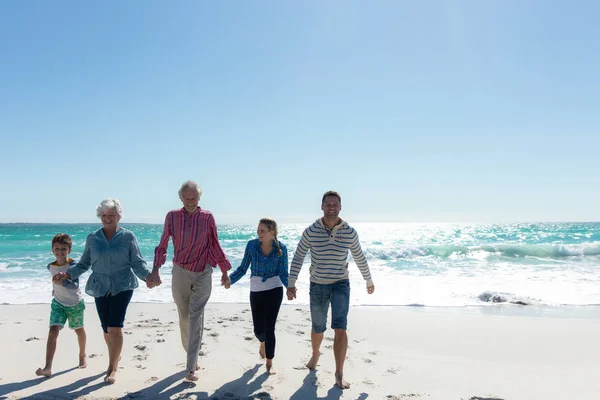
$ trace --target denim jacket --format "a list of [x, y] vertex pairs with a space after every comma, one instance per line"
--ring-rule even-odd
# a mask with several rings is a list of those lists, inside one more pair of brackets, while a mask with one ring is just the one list
[[91, 268], [92, 272], [86, 284], [85, 292], [92, 297], [103, 297], [107, 295], [115, 295], [122, 291], [136, 289], [139, 285], [134, 273], [144, 282], [150, 273], [142, 257], [136, 237], [131, 231], [119, 227], [109, 242], [106, 238], [102, 228], [88, 235], [84, 251], [79, 262], [66, 271], [74, 280]]

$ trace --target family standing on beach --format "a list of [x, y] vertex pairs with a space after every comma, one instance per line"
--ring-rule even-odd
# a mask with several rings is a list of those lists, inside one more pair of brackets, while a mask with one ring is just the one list
[[350, 298], [348, 255], [350, 251], [366, 283], [367, 293], [373, 294], [374, 286], [368, 265], [355, 230], [339, 217], [342, 196], [331, 190], [323, 194], [321, 206], [324, 216], [304, 230], [288, 271], [288, 254], [286, 245], [278, 240], [278, 224], [271, 218], [260, 219], [257, 229], [258, 238], [248, 241], [241, 264], [228, 276], [231, 265], [219, 243], [216, 224], [212, 213], [198, 206], [202, 190], [196, 182], [186, 181], [179, 190], [179, 197], [183, 204], [182, 208], [167, 213], [161, 238], [155, 252], [153, 269], [149, 270], [143, 258], [135, 234], [117, 225], [124, 214], [118, 199], [104, 199], [96, 210], [103, 227], [87, 236], [83, 254], [78, 263], [68, 257], [72, 247], [72, 239], [62, 232], [52, 239], [52, 252], [57, 259], [47, 266], [52, 275], [53, 291], [45, 367], [37, 370], [36, 375], [50, 376], [59, 332], [67, 321], [77, 335], [79, 347], [79, 368], [87, 367], [85, 348], [86, 340], [83, 319], [85, 307], [78, 278], [88, 270], [92, 270], [84, 291], [94, 298], [109, 354], [109, 361], [104, 382], [114, 384], [123, 345], [123, 327], [127, 309], [140, 278], [150, 289], [161, 284], [159, 269], [165, 263], [169, 239], [173, 241], [172, 296], [177, 307], [182, 345], [186, 353], [186, 380], [198, 381], [198, 354], [201, 347], [204, 327], [204, 309], [211, 295], [213, 269], [218, 266], [221, 271], [221, 285], [228, 289], [242, 278], [250, 267], [250, 302], [255, 336], [260, 342], [259, 355], [264, 359], [267, 373], [274, 374], [273, 363], [276, 341], [275, 328], [285, 285], [288, 301], [296, 298], [296, 282], [306, 255], [310, 249], [310, 299], [312, 356], [305, 367], [316, 370], [326, 326], [328, 311], [331, 305], [331, 327], [335, 332], [333, 348], [336, 368], [335, 384], [344, 389], [350, 387], [342, 375], [348, 340], [346, 332]]

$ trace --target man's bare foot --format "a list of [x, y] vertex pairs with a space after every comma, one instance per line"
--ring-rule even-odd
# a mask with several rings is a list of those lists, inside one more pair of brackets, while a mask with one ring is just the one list
[[195, 382], [196, 381], [199, 379], [195, 371], [189, 371], [185, 379], [187, 381]]
[[272, 368], [272, 359], [267, 359], [266, 362], [266, 370], [267, 374], [271, 375], [275, 375], [276, 373]]
[[335, 374], [337, 375], [335, 375], [336, 383], [335, 381], [336, 386], [337, 386], [342, 389], [346, 389], [350, 388], [350, 384], [346, 381], [345, 380], [342, 375]]
[[35, 373], [39, 376], [43, 376], [50, 377], [51, 375], [51, 368], [47, 368], [41, 369], [43, 368], [38, 368]]
[[261, 359], [265, 359], [266, 357], [265, 343], [264, 342], [260, 342], [260, 344], [259, 355]]
[[311, 370], [315, 370], [318, 364], [319, 356], [320, 358], [320, 353], [316, 355], [314, 353], [311, 358], [307, 364], [306, 365], [307, 368]]
[[87, 367], [87, 357], [85, 356], [79, 358], [79, 363], [78, 368], [82, 369]]
[[107, 370], [107, 373], [103, 381], [109, 384], [114, 384], [116, 381], [116, 370], [109, 370], [111, 369]]

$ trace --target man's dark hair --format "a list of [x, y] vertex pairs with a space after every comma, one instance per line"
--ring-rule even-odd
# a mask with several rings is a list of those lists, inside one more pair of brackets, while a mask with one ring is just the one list
[[325, 193], [322, 198], [322, 204], [323, 204], [326, 198], [326, 197], [331, 196], [337, 197], [341, 205], [341, 197], [339, 193], [335, 191], [330, 190]]

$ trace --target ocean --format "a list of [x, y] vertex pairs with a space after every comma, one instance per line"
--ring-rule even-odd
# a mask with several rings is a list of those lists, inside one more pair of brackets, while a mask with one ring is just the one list
[[[376, 289], [374, 294], [368, 296], [364, 281], [355, 264], [350, 261], [351, 305], [404, 305], [446, 307], [467, 306], [491, 306], [499, 304], [514, 304], [556, 307], [583, 305], [600, 305], [600, 223], [552, 223], [484, 224], [428, 224], [358, 223], [353, 225], [358, 232], [371, 269]], [[51, 239], [57, 232], [68, 233], [74, 241], [71, 257], [78, 259], [83, 251], [86, 235], [102, 226], [98, 224], [0, 224], [0, 304], [50, 303], [51, 297], [51, 279], [45, 265], [54, 260], [51, 250]], [[241, 261], [247, 241], [255, 237], [256, 225], [218, 225], [219, 238], [222, 246], [235, 269]], [[172, 251], [170, 244], [167, 262], [161, 269], [163, 285], [150, 291], [142, 283], [132, 299], [136, 302], [172, 302], [170, 279]], [[220, 286], [220, 274], [217, 269], [213, 275], [212, 302], [248, 302], [250, 272], [228, 291]], [[122, 224], [137, 235], [143, 256], [152, 267], [153, 252], [162, 232], [162, 224]], [[288, 246], [290, 262], [302, 232], [312, 221], [302, 224], [281, 224], [279, 239]], [[297, 284], [298, 294], [297, 304], [308, 304], [309, 260], [308, 255]], [[81, 277], [84, 285], [89, 273]], [[86, 301], [93, 300], [86, 295]]]

